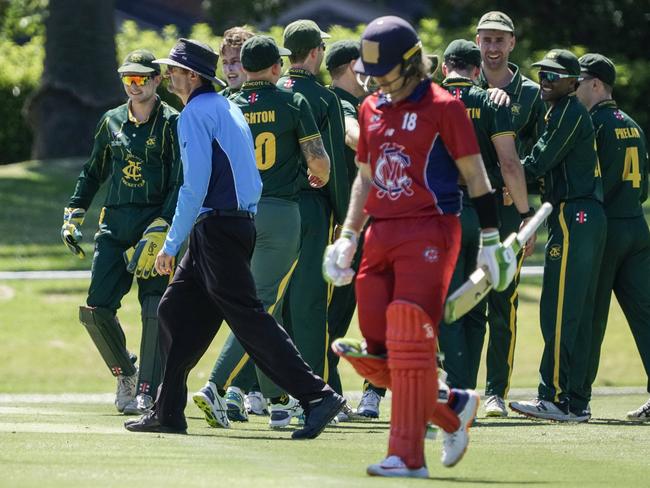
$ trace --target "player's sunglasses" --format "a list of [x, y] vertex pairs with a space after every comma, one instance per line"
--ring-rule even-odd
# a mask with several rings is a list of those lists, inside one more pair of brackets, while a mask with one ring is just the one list
[[124, 85], [129, 86], [134, 83], [138, 86], [144, 86], [148, 81], [152, 77], [145, 75], [125, 75], [121, 77]]
[[540, 70], [538, 76], [540, 81], [547, 81], [551, 83], [555, 82], [561, 79], [570, 78], [578, 78], [578, 76], [576, 75], [565, 74], [549, 71]]

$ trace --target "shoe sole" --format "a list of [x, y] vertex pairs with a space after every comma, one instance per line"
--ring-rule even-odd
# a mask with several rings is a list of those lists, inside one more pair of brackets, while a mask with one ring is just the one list
[[480, 395], [475, 392], [471, 395], [471, 399], [475, 401], [473, 412], [469, 420], [465, 426], [465, 431], [467, 435], [468, 441], [464, 449], [458, 458], [452, 464], [442, 465], [449, 468], [456, 466], [462, 459], [467, 451], [469, 444], [469, 431], [472, 425], [477, 413], [480, 402]]
[[219, 421], [214, 414], [210, 405], [207, 401], [202, 394], [195, 394], [192, 398], [196, 406], [204, 413], [205, 419], [209, 426], [215, 428], [224, 428], [226, 429], [230, 428], [230, 424], [224, 424]]
[[509, 415], [508, 414], [507, 412], [497, 411], [486, 411], [485, 413], [485, 417], [490, 418], [505, 418]]
[[531, 412], [526, 412], [514, 406], [513, 407], [513, 403], [509, 403], [509, 408], [515, 412], [528, 418], [536, 420], [541, 420], [557, 422], [562, 423], [567, 423], [571, 421], [569, 417], [561, 418], [555, 418], [540, 416], [539, 414], [535, 414]]
[[379, 418], [379, 414], [374, 412], [357, 412], [356, 416], [357, 415], [368, 419], [375, 419]]
[[318, 430], [313, 432], [308, 435], [303, 436], [299, 433], [303, 430], [294, 431], [292, 434], [292, 439], [313, 439], [319, 436], [323, 431], [331, 422], [342, 409], [346, 402], [346, 401], [343, 397], [339, 397], [338, 401], [333, 405], [324, 417], [328, 419], [327, 421], [322, 424]]
[[425, 479], [429, 478], [429, 474], [427, 469], [425, 468], [406, 470], [397, 470], [391, 471], [384, 468], [379, 467], [375, 470], [372, 465], [367, 468], [366, 472], [369, 476], [382, 477], [399, 478], [397, 477], [410, 478], [416, 478]]
[[291, 414], [288, 419], [280, 420], [270, 420], [269, 423], [269, 427], [272, 429], [281, 429], [285, 428], [289, 426], [293, 417]]

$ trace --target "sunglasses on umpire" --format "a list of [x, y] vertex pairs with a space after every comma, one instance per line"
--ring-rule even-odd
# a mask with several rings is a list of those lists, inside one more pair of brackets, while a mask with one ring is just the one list
[[138, 86], [144, 86], [148, 81], [151, 77], [147, 75], [126, 75], [122, 77], [122, 81], [124, 85], [129, 86], [134, 83]]
[[561, 79], [570, 78], [578, 78], [578, 76], [576, 75], [565, 74], [549, 71], [540, 70], [538, 76], [540, 81], [547, 81], [552, 83], [557, 81]]

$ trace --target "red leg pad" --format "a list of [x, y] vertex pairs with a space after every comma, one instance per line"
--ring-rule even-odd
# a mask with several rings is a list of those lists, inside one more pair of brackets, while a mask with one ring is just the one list
[[418, 468], [424, 465], [424, 438], [427, 421], [431, 419], [437, 400], [438, 385], [436, 371], [436, 337], [433, 322], [423, 309], [417, 305], [406, 301], [394, 301], [387, 307], [387, 331], [386, 342], [388, 353], [388, 366], [391, 372], [392, 392], [392, 408], [389, 447], [388, 455], [397, 455], [411, 468]]

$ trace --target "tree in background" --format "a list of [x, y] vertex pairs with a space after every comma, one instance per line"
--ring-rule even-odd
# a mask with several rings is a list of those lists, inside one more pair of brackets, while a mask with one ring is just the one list
[[73, 2], [68, 0], [49, 0], [49, 14], [45, 22], [46, 32], [44, 69], [40, 86], [27, 102], [27, 115], [34, 132], [31, 157], [41, 159], [90, 154], [95, 126], [102, 113], [123, 101], [124, 97], [117, 75], [113, 0], [77, 0]]

